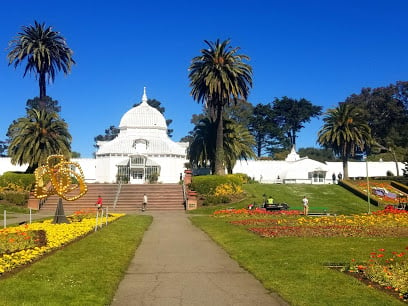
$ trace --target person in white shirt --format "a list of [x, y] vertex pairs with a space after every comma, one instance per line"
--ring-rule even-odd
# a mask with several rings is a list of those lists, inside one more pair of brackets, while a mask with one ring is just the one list
[[306, 196], [304, 196], [302, 200], [303, 206], [304, 215], [307, 216], [308, 214], [309, 206], [308, 204], [309, 202]]

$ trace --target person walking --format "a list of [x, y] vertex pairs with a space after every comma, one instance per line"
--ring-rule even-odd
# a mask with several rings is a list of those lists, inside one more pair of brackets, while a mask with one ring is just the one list
[[148, 200], [148, 198], [146, 194], [143, 195], [142, 211], [145, 211], [147, 206]]
[[309, 202], [306, 196], [304, 196], [302, 200], [303, 206], [304, 215], [307, 216], [308, 214], [309, 206]]

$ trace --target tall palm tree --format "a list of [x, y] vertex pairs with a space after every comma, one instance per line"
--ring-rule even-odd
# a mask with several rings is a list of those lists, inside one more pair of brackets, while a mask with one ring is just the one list
[[193, 58], [189, 70], [190, 86], [192, 87], [191, 94], [196, 101], [203, 103], [215, 113], [215, 121], [217, 129], [216, 139], [215, 162], [215, 173], [221, 175], [225, 174], [223, 139], [223, 115], [224, 107], [232, 103], [236, 104], [239, 99], [247, 99], [249, 92], [249, 88], [252, 87], [252, 67], [243, 61], [250, 59], [247, 55], [237, 54], [239, 48], [233, 48], [229, 45], [231, 40], [226, 40], [221, 43], [219, 39], [215, 42], [205, 41], [209, 49], [201, 49], [201, 55]]
[[350, 104], [344, 103], [340, 103], [338, 107], [334, 109], [329, 109], [323, 119], [324, 123], [323, 127], [318, 133], [318, 143], [326, 148], [330, 148], [338, 155], [342, 158], [344, 178], [348, 178], [348, 169], [347, 165], [349, 157], [353, 156], [356, 150], [364, 150], [372, 144], [371, 130], [364, 118], [360, 109]]
[[52, 27], [46, 27], [45, 23], [40, 24], [36, 20], [34, 26], [22, 26], [22, 32], [18, 33], [18, 36], [9, 43], [9, 54], [8, 52], [9, 66], [13, 63], [15, 68], [26, 60], [27, 62], [25, 69], [24, 76], [29, 72], [35, 73], [39, 83], [40, 93], [40, 100], [46, 96], [46, 81], [53, 82], [57, 71], [62, 71], [67, 75], [71, 70], [71, 66], [76, 63], [72, 57], [73, 51], [68, 47], [66, 42], [59, 32], [53, 31]]
[[56, 112], [49, 112], [44, 110], [31, 109], [27, 111], [27, 117], [21, 118], [13, 122], [8, 131], [8, 135], [11, 141], [8, 150], [9, 155], [13, 164], [28, 164], [27, 173], [33, 173], [36, 168], [45, 163], [48, 156], [55, 154], [62, 154], [68, 159], [70, 155], [70, 145], [72, 138], [68, 131], [67, 123], [63, 120], [61, 120]]

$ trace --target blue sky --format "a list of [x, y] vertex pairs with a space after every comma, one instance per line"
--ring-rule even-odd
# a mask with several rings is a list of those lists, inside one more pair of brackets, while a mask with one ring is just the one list
[[[173, 140], [177, 141], [194, 128], [190, 123], [191, 115], [201, 113], [202, 106], [191, 98], [187, 69], [192, 58], [200, 54], [200, 50], [206, 47], [203, 40], [230, 39], [233, 47], [239, 46], [242, 53], [248, 55], [253, 69], [253, 86], [248, 100], [253, 104], [270, 102], [276, 97], [305, 98], [327, 110], [354, 93], [359, 93], [362, 87], [386, 86], [399, 80], [408, 80], [408, 28], [407, 24], [408, 0], [336, 1], [299, 0], [285, 1], [178, 1], [75, 1], [32, 1], [24, 0], [16, 2], [9, 1], [0, 3], [0, 140], [5, 140], [8, 127], [13, 120], [25, 116], [26, 101], [40, 94], [34, 74], [23, 78], [24, 66], [15, 69], [7, 64], [8, 42], [21, 30], [21, 26], [33, 24], [35, 20], [46, 23], [62, 34], [73, 51], [76, 63], [68, 77], [60, 73], [53, 84], [48, 85], [47, 93], [62, 106], [61, 116], [69, 125], [69, 130], [73, 138], [72, 149], [81, 153], [81, 157], [92, 157], [94, 138], [111, 125], [117, 126], [123, 114], [134, 104], [140, 102], [145, 85], [148, 97], [159, 100], [166, 109], [165, 117], [174, 120], [170, 127], [174, 129]], [[321, 120], [315, 119], [303, 129], [297, 140], [298, 147], [317, 147], [316, 134], [322, 125]]]

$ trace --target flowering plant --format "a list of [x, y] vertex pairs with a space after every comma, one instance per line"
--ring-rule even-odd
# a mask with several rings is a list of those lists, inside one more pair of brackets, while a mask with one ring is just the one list
[[[408, 300], [408, 264], [407, 251], [387, 251], [384, 249], [380, 249], [370, 253], [370, 258], [366, 264], [356, 264], [354, 259], [352, 259], [350, 266], [345, 269], [350, 272], [361, 273], [366, 278], [382, 286], [386, 289], [398, 292], [401, 299]], [[408, 246], [404, 249], [408, 251]]]
[[45, 245], [45, 231], [24, 230], [17, 228], [6, 228], [1, 230], [0, 231], [0, 254], [11, 253], [22, 250], [39, 246]]
[[[82, 219], [82, 222], [77, 222], [57, 224], [53, 224], [51, 219], [43, 222], [39, 222], [13, 228], [7, 229], [7, 234], [13, 233], [24, 232], [26, 233], [21, 237], [28, 237], [32, 232], [43, 231], [45, 232], [46, 240], [46, 244], [32, 247], [32, 244], [28, 245], [29, 248], [17, 249], [11, 253], [0, 254], [0, 275], [6, 272], [9, 272], [16, 268], [32, 262], [38, 259], [46, 254], [94, 231], [95, 225], [95, 219], [93, 218]], [[109, 214], [108, 218], [108, 222], [112, 222], [117, 219], [123, 216], [125, 214]], [[5, 240], [9, 244], [15, 243], [6, 237]], [[15, 236], [11, 236], [13, 240]]]

